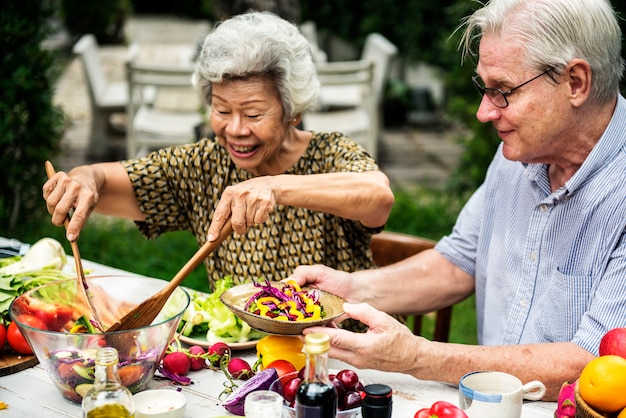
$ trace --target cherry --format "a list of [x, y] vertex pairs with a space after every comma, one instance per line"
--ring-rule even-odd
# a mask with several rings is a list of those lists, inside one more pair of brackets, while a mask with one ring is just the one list
[[291, 403], [295, 401], [296, 394], [299, 386], [302, 380], [298, 377], [294, 377], [283, 384], [283, 396], [287, 402]]
[[359, 377], [355, 371], [347, 369], [345, 369], [338, 372], [336, 376], [343, 386], [347, 391], [354, 390], [359, 382]]
[[342, 409], [345, 410], [356, 408], [360, 406], [362, 401], [360, 394], [356, 391], [350, 390], [345, 393], [342, 404]]

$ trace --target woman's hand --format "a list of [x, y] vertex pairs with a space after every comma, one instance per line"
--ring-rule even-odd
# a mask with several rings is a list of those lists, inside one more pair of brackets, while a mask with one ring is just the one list
[[64, 172], [56, 172], [43, 186], [43, 196], [46, 202], [46, 206], [48, 211], [52, 216], [51, 220], [54, 225], [62, 226], [70, 211], [74, 210], [71, 221], [67, 229], [67, 238], [71, 241], [78, 239], [80, 231], [84, 226], [89, 216], [98, 202], [99, 197], [96, 185], [94, 180], [88, 177], [74, 176], [71, 177]]
[[255, 225], [264, 223], [277, 204], [277, 186], [272, 180], [272, 176], [257, 177], [231, 186], [226, 187], [216, 208], [208, 233], [208, 240], [212, 241], [216, 239], [227, 220], [231, 219], [233, 230], [239, 234], [244, 234], [251, 227]]
[[136, 221], [143, 221], [145, 218], [138, 205], [129, 177], [124, 168], [119, 162], [107, 162], [77, 167], [73, 169], [68, 173], [60, 172], [55, 173], [43, 186], [43, 196], [46, 201], [47, 210], [52, 216], [52, 223], [59, 226], [63, 225], [66, 216], [73, 210], [72, 216], [66, 232], [67, 239], [71, 241], [78, 239], [79, 234], [93, 211], [106, 215], [115, 216]]
[[331, 345], [329, 356], [348, 363], [359, 369], [373, 369], [396, 372], [407, 373], [418, 366], [414, 363], [419, 357], [417, 353], [422, 345], [429, 343], [426, 339], [416, 336], [405, 326], [390, 316], [364, 303], [358, 304], [344, 303], [344, 310], [348, 317], [356, 319], [369, 326], [369, 330], [365, 333], [355, 333], [341, 329], [326, 327], [313, 327], [305, 329], [303, 333], [321, 332], [330, 335]]

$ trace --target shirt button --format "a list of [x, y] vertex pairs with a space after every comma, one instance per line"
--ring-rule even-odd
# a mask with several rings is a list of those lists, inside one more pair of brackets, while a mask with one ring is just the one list
[[527, 303], [525, 299], [521, 299], [520, 302], [520, 306], [525, 307]]
[[547, 205], [543, 204], [541, 205], [540, 206], [540, 210], [541, 212], [545, 212], [547, 209]]
[[530, 260], [535, 261], [537, 259], [537, 255], [536, 252], [532, 251], [529, 255]]

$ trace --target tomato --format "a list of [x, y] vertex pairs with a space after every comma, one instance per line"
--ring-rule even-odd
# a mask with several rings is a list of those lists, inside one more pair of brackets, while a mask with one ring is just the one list
[[7, 340], [7, 333], [6, 326], [2, 323], [0, 323], [0, 352], [5, 345]]
[[414, 418], [468, 418], [465, 412], [459, 408], [452, 404], [444, 401], [438, 401], [433, 404], [430, 408], [424, 408], [416, 412]]
[[14, 300], [15, 309], [22, 313], [35, 316], [42, 320], [45, 324], [44, 328], [40, 328], [56, 331], [60, 331], [64, 325], [72, 319], [73, 313], [72, 309], [69, 306], [57, 304], [53, 304], [22, 296]]
[[26, 340], [17, 326], [17, 325], [14, 321], [9, 324], [7, 331], [7, 339], [11, 348], [15, 351], [20, 354], [32, 354], [33, 352], [29, 344]]
[[268, 364], [265, 368], [275, 368], [277, 372], [279, 378], [289, 373], [297, 371], [296, 370], [295, 366], [290, 362], [286, 360], [281, 359], [277, 359]]

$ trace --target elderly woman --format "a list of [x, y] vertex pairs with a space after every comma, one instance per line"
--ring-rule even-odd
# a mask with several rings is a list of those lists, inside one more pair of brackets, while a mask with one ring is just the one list
[[194, 77], [194, 83], [210, 107], [210, 118], [215, 137], [187, 145], [164, 148], [138, 159], [81, 166], [66, 173], [58, 172], [43, 185], [43, 194], [54, 224], [61, 225], [70, 210], [75, 210], [66, 232], [68, 240], [76, 240], [92, 211], [135, 221], [144, 235], [152, 239], [167, 231], [190, 230], [200, 244], [215, 239], [229, 218], [234, 231], [205, 262], [211, 285], [226, 275], [232, 275], [237, 283], [254, 278], [283, 279], [301, 264], [325, 264], [347, 272], [374, 267], [369, 246], [372, 233], [379, 231], [388, 218], [394, 199], [387, 178], [363, 148], [340, 133], [309, 132], [298, 129], [302, 113], [316, 104], [319, 86], [308, 43], [294, 25], [272, 14], [255, 12], [236, 16], [220, 24], [205, 40]]

